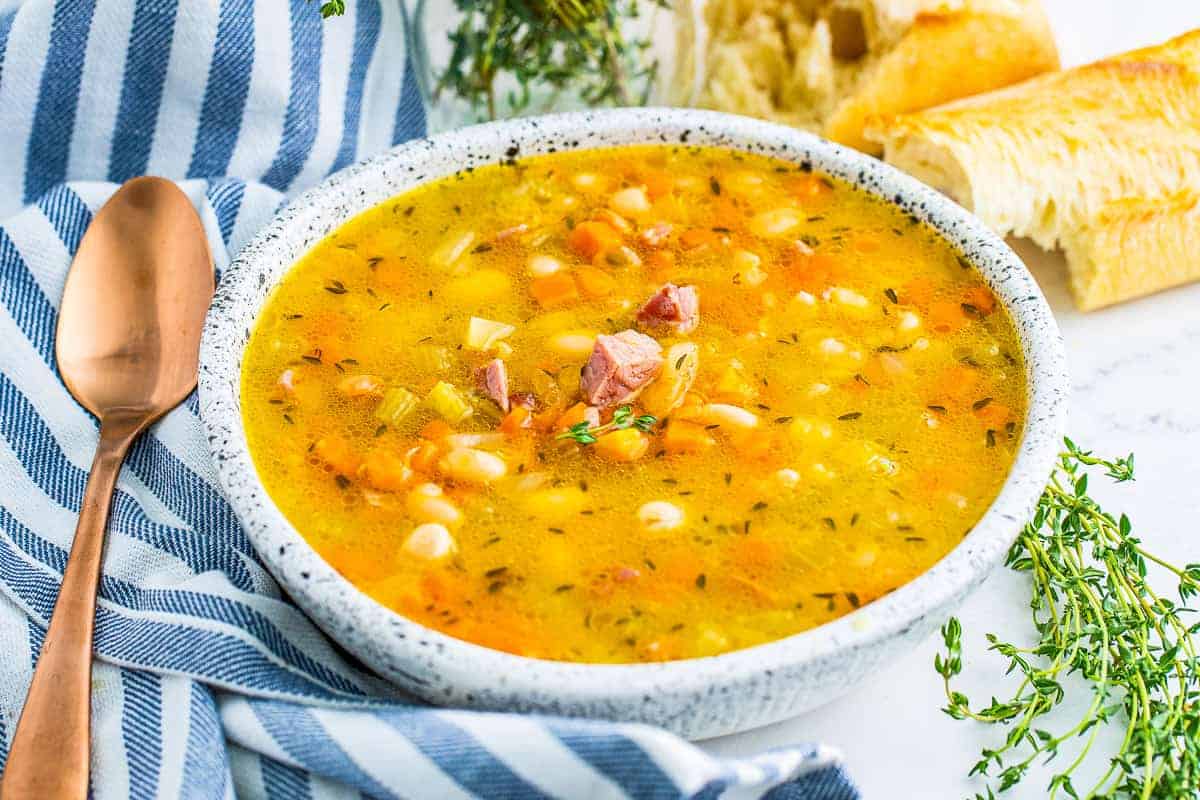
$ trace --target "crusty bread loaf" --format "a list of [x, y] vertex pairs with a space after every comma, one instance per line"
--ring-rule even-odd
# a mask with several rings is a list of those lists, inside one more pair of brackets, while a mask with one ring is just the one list
[[869, 152], [879, 152], [878, 145], [863, 138], [862, 129], [867, 116], [917, 110], [1017, 82], [1058, 67], [1057, 52], [1040, 0], [686, 0], [676, 5], [680, 29], [688, 32], [681, 40], [671, 102], [743, 113], [796, 125]]
[[1196, 246], [1198, 233], [1196, 198], [1200, 193], [1200, 30], [1154, 47], [1138, 50], [926, 111], [870, 121], [866, 135], [883, 145], [887, 160], [955, 197], [1000, 233], [1029, 237], [1047, 250], [1061, 245], [1066, 252], [1078, 305], [1089, 310], [1200, 277]]

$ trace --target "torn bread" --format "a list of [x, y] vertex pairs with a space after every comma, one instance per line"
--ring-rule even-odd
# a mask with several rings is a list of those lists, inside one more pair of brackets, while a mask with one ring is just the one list
[[878, 152], [878, 146], [861, 136], [868, 116], [917, 110], [1014, 83], [1058, 67], [1057, 51], [1040, 0], [684, 0], [676, 5], [680, 42], [670, 99], [674, 103], [742, 113], [795, 125], [869, 152]]
[[1022, 84], [917, 113], [872, 120], [866, 134], [883, 146], [888, 161], [961, 201], [999, 233], [1028, 237], [1047, 250], [1061, 245], [1066, 253], [1077, 303], [1086, 311], [1199, 278], [1196, 198], [1200, 193], [1200, 31], [1193, 31], [1161, 45], [1127, 53], [1067, 71], [1040, 76]]

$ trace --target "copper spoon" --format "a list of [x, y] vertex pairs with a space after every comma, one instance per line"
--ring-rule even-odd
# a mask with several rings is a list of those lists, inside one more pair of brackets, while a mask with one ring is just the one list
[[201, 327], [214, 290], [214, 272], [203, 227], [190, 201], [171, 181], [145, 176], [125, 183], [99, 211], [81, 241], [65, 284], [56, 336], [57, 363], [65, 384], [76, 400], [100, 420], [100, 435], [62, 585], [10, 751], [0, 793], [4, 800], [84, 800], [88, 791], [91, 666], [94, 618], [106, 523], [117, 477], [127, 450], [140, 433], [184, 399], [196, 384]]

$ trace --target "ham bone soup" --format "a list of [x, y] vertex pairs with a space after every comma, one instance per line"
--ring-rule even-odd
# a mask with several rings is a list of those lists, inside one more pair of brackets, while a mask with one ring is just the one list
[[558, 153], [467, 170], [416, 188], [353, 219], [315, 247], [283, 278], [261, 313], [242, 362], [242, 408], [256, 469], [277, 506], [324, 559], [374, 600], [430, 628], [480, 645], [531, 657], [580, 662], [646, 662], [709, 656], [785, 637], [835, 619], [913, 579], [956, 546], [996, 496], [1015, 456], [1025, 412], [1025, 373], [1013, 323], [984, 282], [935, 232], [901, 210], [807, 166], [720, 148], [653, 145]]

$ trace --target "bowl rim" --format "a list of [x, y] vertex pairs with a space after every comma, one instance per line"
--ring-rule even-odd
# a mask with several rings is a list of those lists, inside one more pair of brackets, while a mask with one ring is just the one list
[[[981, 582], [1006, 553], [1035, 506], [1061, 445], [1068, 383], [1062, 337], [1042, 292], [1018, 256], [977, 218], [945, 196], [879, 160], [796, 129], [736, 115], [692, 109], [639, 108], [574, 112], [480, 124], [408, 142], [336, 173], [287, 204], [233, 260], [223, 274], [203, 331], [199, 380], [200, 414], [221, 486], [264, 564], [317, 623], [336, 638], [340, 620], [351, 619], [370, 636], [385, 636], [401, 676], [408, 656], [437, 662], [440, 681], [466, 692], [495, 686], [499, 674], [512, 696], [558, 696], [582, 703], [620, 698], [633, 702], [652, 689], [698, 694], [737, 676], [814, 661], [854, 647], [867, 647], [907, 631], [930, 611], [949, 606]], [[353, 217], [413, 187], [453, 173], [456, 169], [428, 170], [446, 152], [466, 157], [460, 167], [567, 149], [679, 142], [754, 150], [787, 160], [812, 162], [815, 171], [833, 173], [925, 221], [962, 252], [993, 289], [1015, 323], [1026, 368], [1028, 411], [1020, 447], [998, 496], [959, 544], [923, 573], [889, 593], [835, 620], [784, 638], [714, 656], [655, 663], [609, 664], [552, 661], [496, 651], [428, 628], [376, 602], [343, 577], [317, 554], [267, 495], [251, 459], [239, 409], [242, 349], [267, 297], [298, 257], [281, 262], [281, 253], [292, 247], [302, 253]], [[389, 179], [406, 185], [397, 192], [380, 185]], [[421, 693], [422, 680], [414, 675], [407, 687]]]

